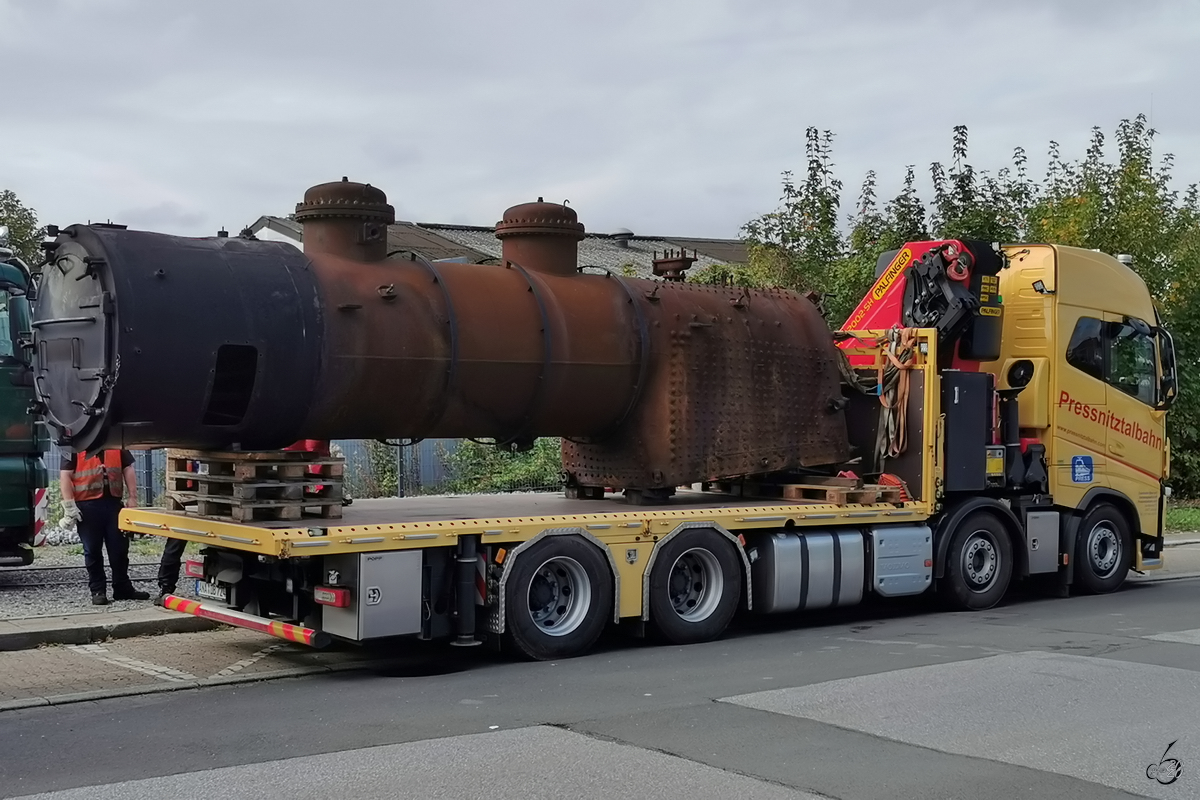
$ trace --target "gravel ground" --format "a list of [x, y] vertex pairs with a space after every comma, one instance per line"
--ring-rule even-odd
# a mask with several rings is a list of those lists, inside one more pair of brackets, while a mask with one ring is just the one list
[[[36, 573], [22, 572], [20, 568], [0, 569], [0, 619], [10, 619], [73, 614], [101, 614], [147, 607], [152, 601], [115, 601], [106, 606], [95, 606], [91, 604], [83, 563], [82, 546], [76, 545], [47, 545], [36, 549], [33, 567], [70, 566], [78, 569], [57, 569]], [[137, 587], [154, 595], [157, 588], [155, 577], [162, 548], [161, 543], [148, 539], [137, 539], [130, 544], [131, 575]], [[181, 578], [177, 594], [189, 597], [193, 595], [193, 581]], [[73, 585], [33, 587], [20, 585], [29, 582], [60, 582], [70, 581]]]

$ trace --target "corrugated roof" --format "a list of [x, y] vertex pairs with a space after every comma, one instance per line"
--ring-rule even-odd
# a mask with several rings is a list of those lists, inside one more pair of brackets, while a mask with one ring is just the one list
[[[747, 257], [745, 245], [741, 241], [709, 238], [632, 236], [626, 239], [627, 246], [621, 246], [618, 240], [606, 234], [587, 234], [579, 245], [579, 266], [597, 271], [608, 270], [621, 274], [632, 274], [641, 277], [653, 277], [652, 262], [656, 253], [660, 255], [669, 249], [696, 251], [698, 259], [693, 269], [724, 263], [744, 263]], [[432, 260], [455, 258], [477, 263], [500, 259], [502, 243], [496, 238], [492, 227], [422, 223], [399, 222], [389, 226], [388, 237], [389, 251], [413, 251]], [[265, 228], [301, 241], [301, 226], [295, 221], [277, 217], [262, 217], [249, 228], [253, 233]]]
[[417, 224], [401, 222], [389, 226], [388, 235], [388, 252], [403, 251], [412, 251], [432, 260], [456, 258], [464, 258], [473, 264], [492, 258], [489, 253], [463, 244]]
[[690, 250], [694, 249], [700, 253], [723, 263], [735, 263], [742, 264], [748, 262], [748, 252], [744, 242], [736, 239], [726, 239], [679, 237], [662, 237], [673, 244]]
[[[629, 239], [627, 248], [620, 246], [617, 240], [605, 234], [587, 234], [579, 244], [579, 267], [623, 273], [631, 273], [641, 277], [653, 277], [652, 263], [656, 252], [659, 256], [669, 249], [678, 249], [684, 246], [683, 240], [671, 240], [654, 237], [636, 236]], [[501, 242], [495, 237], [493, 228], [434, 224], [422, 225], [442, 236], [474, 250], [486, 252], [494, 258], [500, 258]], [[685, 249], [698, 251], [698, 259], [693, 270], [725, 262], [706, 253], [705, 248], [692, 246], [689, 242]], [[729, 242], [740, 246], [741, 242]], [[703, 240], [711, 242], [720, 240]]]

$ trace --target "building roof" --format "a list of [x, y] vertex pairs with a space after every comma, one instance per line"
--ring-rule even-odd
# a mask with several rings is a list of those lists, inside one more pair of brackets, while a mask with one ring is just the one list
[[[708, 238], [628, 235], [588, 233], [579, 244], [579, 266], [590, 271], [608, 270], [650, 278], [654, 256], [669, 249], [695, 251], [697, 259], [694, 269], [725, 263], [746, 263], [747, 249], [741, 240]], [[499, 261], [502, 247], [492, 227], [427, 223], [398, 222], [388, 227], [389, 253], [415, 252], [432, 260], [461, 260], [473, 263]], [[302, 241], [302, 227], [295, 220], [264, 215], [247, 229], [255, 235], [266, 229], [295, 242]]]

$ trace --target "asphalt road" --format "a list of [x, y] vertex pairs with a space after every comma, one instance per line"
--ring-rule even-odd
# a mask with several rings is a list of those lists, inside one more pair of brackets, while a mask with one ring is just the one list
[[301, 798], [305, 797], [670, 798], [1021, 798], [1200, 797], [1200, 578], [1131, 585], [1113, 596], [1055, 599], [1028, 592], [987, 613], [944, 613], [923, 600], [801, 617], [744, 620], [722, 641], [683, 648], [635, 642], [614, 633], [593, 656], [557, 663], [518, 663], [484, 651], [426, 647], [398, 656], [393, 666], [368, 671], [6, 712], [0, 718], [0, 797], [44, 793], [53, 798]]

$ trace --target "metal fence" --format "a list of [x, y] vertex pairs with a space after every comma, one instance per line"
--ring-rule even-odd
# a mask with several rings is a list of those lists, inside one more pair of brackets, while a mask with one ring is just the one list
[[448, 462], [449, 457], [458, 446], [458, 439], [427, 439], [409, 446], [399, 447], [372, 440], [337, 440], [333, 442], [332, 452], [345, 458], [345, 491], [350, 497], [364, 498], [446, 493], [452, 476]]
[[[339, 440], [332, 443], [334, 453], [345, 458], [345, 490], [350, 497], [362, 498], [444, 493], [448, 488], [450, 477], [448, 458], [458, 444], [458, 439], [423, 440], [412, 447], [394, 447], [369, 440]], [[162, 449], [133, 451], [140, 506], [164, 505], [166, 488], [166, 451]], [[62, 458], [62, 450], [53, 444], [45, 459], [55, 486]]]
[[[432, 439], [421, 441], [410, 446], [398, 447], [374, 440], [334, 440], [331, 448], [332, 454], [345, 458], [344, 490], [350, 498], [391, 497], [477, 491], [514, 491], [557, 490], [560, 486], [553, 476], [547, 477], [544, 470], [526, 475], [519, 470], [500, 487], [486, 480], [489, 475], [472, 474], [478, 481], [454, 479], [465, 477], [457, 474], [454, 453], [463, 444], [461, 439]], [[133, 450], [140, 504], [144, 506], [160, 506], [165, 504], [166, 480], [166, 450]], [[60, 449], [52, 445], [46, 461], [55, 486], [62, 455]], [[489, 472], [489, 465], [474, 463], [473, 469]], [[472, 488], [477, 481], [481, 488]], [[497, 471], [504, 468], [495, 464]]]

